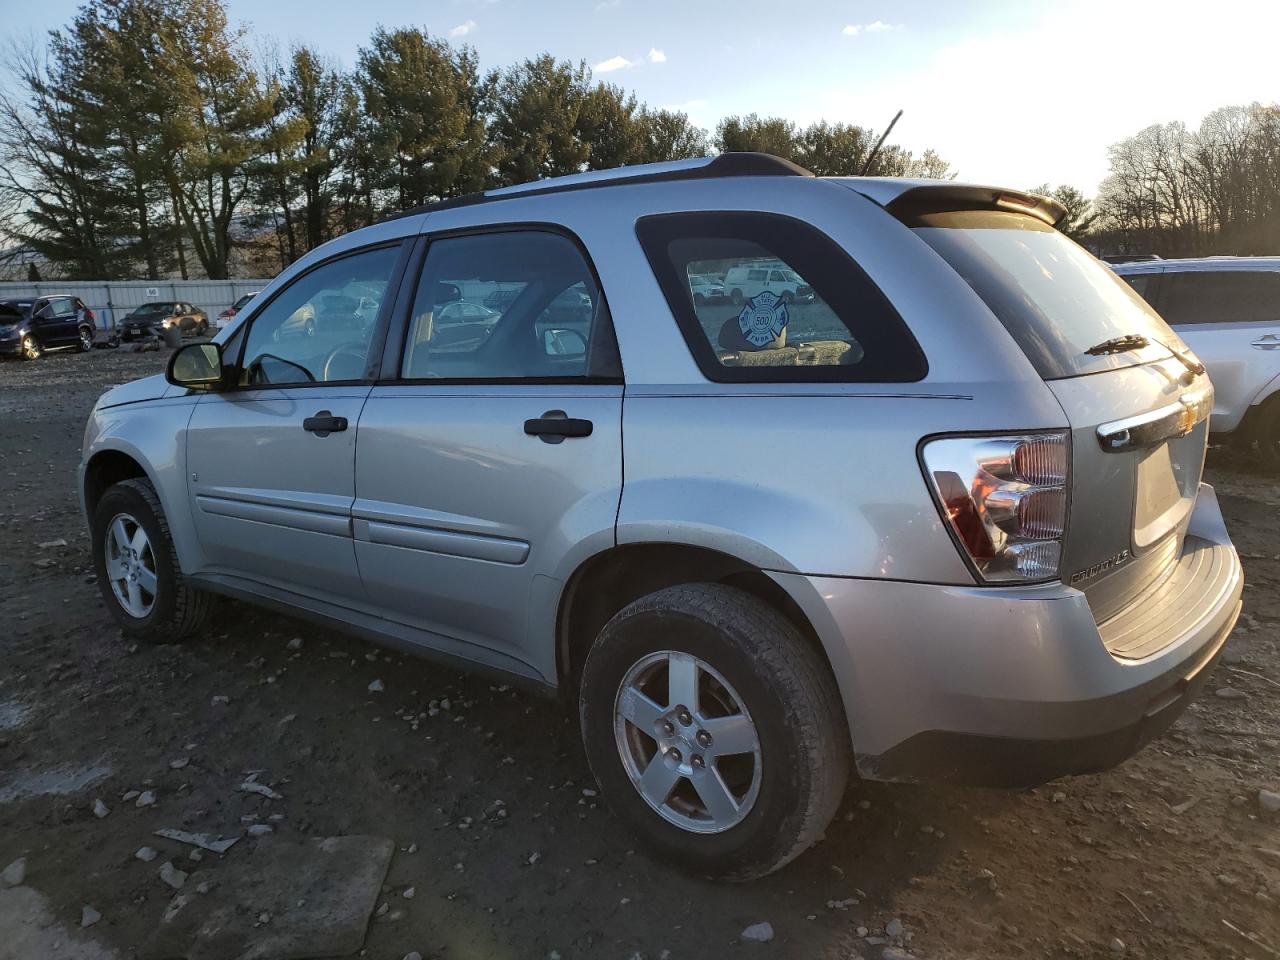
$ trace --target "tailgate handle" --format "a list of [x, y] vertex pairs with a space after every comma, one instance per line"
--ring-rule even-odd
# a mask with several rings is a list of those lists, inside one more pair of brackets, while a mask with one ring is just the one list
[[1097, 429], [1097, 437], [1105, 452], [1121, 452], [1155, 445], [1164, 441], [1188, 435], [1211, 413], [1214, 395], [1211, 388], [1184, 394], [1176, 402], [1146, 413], [1102, 424]]

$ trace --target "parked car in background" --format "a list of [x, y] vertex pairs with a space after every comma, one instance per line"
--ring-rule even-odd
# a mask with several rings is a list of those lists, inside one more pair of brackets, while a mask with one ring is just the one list
[[[1053, 228], [1065, 211], [1053, 201], [1012, 190], [945, 181], [817, 177], [773, 156], [731, 154], [554, 179], [417, 210], [337, 238], [290, 265], [217, 340], [176, 350], [166, 374], [105, 392], [87, 422], [78, 481], [102, 597], [129, 641], [168, 642], [197, 630], [217, 593], [268, 604], [405, 649], [497, 672], [574, 704], [586, 756], [604, 798], [647, 847], [698, 875], [744, 881], [777, 869], [817, 842], [841, 802], [847, 778], [1020, 786], [1116, 765], [1171, 725], [1205, 683], [1240, 613], [1243, 573], [1210, 487], [1201, 482], [1213, 387], [1161, 318], [1090, 254]], [[812, 300], [799, 308], [764, 287], [736, 309], [693, 302], [687, 278], [724, 269], [775, 271]], [[461, 345], [434, 321], [448, 291], [518, 290], [488, 334]], [[352, 296], [358, 288], [382, 304], [374, 323], [284, 340], [275, 334], [303, 305]]]
[[740, 304], [757, 296], [763, 292], [770, 292], [787, 301], [812, 299], [813, 291], [795, 271], [776, 261], [743, 261], [729, 268], [724, 277], [722, 288], [732, 303]]
[[206, 312], [188, 302], [157, 301], [143, 304], [124, 317], [120, 325], [120, 337], [126, 342], [176, 329], [183, 336], [203, 336], [208, 332], [209, 322]]
[[219, 313], [217, 327], [219, 330], [238, 314], [260, 291], [252, 291], [252, 292], [241, 295], [232, 305]]
[[701, 276], [691, 276], [689, 280], [690, 291], [696, 304], [720, 303], [726, 298], [725, 289], [722, 281], [719, 277]]
[[31, 360], [37, 359], [44, 351], [72, 347], [82, 352], [93, 349], [96, 315], [77, 297], [66, 295], [54, 295], [35, 298], [19, 298], [0, 301], [0, 356], [16, 356]]
[[1155, 308], [1207, 367], [1216, 393], [1210, 429], [1245, 445], [1255, 445], [1271, 467], [1280, 469], [1280, 257], [1213, 257], [1198, 259], [1164, 260], [1118, 264], [1113, 269]]

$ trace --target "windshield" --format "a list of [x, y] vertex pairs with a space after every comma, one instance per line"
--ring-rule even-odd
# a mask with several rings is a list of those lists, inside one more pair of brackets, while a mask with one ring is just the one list
[[[1021, 214], [996, 211], [953, 211], [919, 216], [909, 225], [974, 289], [1011, 334], [1044, 379], [1058, 379], [1147, 362], [1170, 352], [1163, 346], [1186, 347], [1151, 308], [1118, 277], [1078, 245], [1038, 219]], [[1091, 355], [1086, 351], [1111, 339], [1135, 334], [1145, 337], [1153, 344], [1151, 348]]]
[[137, 308], [134, 313], [135, 316], [142, 316], [160, 314], [167, 314], [171, 312], [172, 304], [166, 303], [152, 303], [145, 304]]

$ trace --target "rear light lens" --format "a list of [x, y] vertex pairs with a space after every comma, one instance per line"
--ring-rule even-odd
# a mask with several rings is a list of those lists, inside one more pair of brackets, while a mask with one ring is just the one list
[[965, 554], [983, 581], [993, 583], [1038, 581], [1057, 578], [1067, 511], [1068, 449], [1066, 433], [1046, 433], [991, 437], [946, 437], [927, 442], [921, 451], [925, 470], [943, 513]]

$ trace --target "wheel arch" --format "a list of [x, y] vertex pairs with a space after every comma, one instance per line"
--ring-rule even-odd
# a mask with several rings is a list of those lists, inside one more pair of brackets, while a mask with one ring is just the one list
[[679, 542], [652, 542], [618, 545], [591, 555], [575, 569], [562, 590], [555, 623], [557, 684], [565, 697], [572, 700], [576, 693], [587, 651], [604, 624], [626, 605], [657, 590], [685, 583], [706, 582], [733, 585], [759, 598], [787, 618], [816, 649], [829, 670], [833, 668], [824, 645], [806, 614], [783, 586], [756, 565], [726, 553], [709, 548]]
[[101, 497], [111, 486], [124, 480], [137, 478], [146, 479], [159, 491], [155, 478], [150, 474], [136, 455], [119, 449], [107, 448], [95, 452], [85, 465], [82, 482], [82, 497], [87, 519], [91, 519]]

